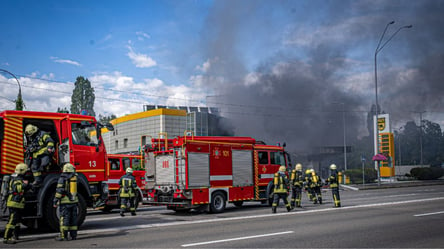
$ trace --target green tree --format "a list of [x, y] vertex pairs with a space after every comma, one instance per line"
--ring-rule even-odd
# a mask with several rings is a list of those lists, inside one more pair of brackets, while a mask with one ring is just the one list
[[98, 118], [100, 123], [104, 124], [110, 122], [112, 120], [117, 118], [116, 115], [113, 114], [109, 116], [104, 116], [100, 114], [99, 113], [99, 118]]
[[19, 90], [19, 94], [18, 95], [17, 100], [14, 101], [16, 105], [16, 110], [18, 110], [22, 111], [24, 109], [25, 105], [23, 99], [22, 100], [21, 90]]
[[95, 116], [94, 107], [95, 96], [94, 92], [94, 88], [91, 87], [90, 81], [82, 76], [78, 76], [76, 80], [75, 85], [71, 99], [71, 106], [70, 111], [74, 114], [79, 114], [83, 112], [81, 111], [86, 111], [89, 116]]
[[65, 106], [63, 109], [59, 107], [57, 109], [57, 113], [69, 113], [69, 112]]

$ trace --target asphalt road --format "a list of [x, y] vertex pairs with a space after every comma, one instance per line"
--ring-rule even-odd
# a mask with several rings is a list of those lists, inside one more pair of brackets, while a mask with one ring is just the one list
[[444, 185], [351, 191], [351, 190], [341, 191], [342, 208], [334, 208], [330, 192], [324, 192], [324, 205], [315, 205], [308, 202], [305, 195], [303, 199], [303, 208], [287, 212], [282, 205], [276, 214], [271, 214], [271, 208], [262, 205], [250, 203], [240, 208], [230, 206], [223, 214], [211, 214], [195, 212], [183, 213], [176, 213], [161, 207], [142, 207], [137, 216], [120, 217], [117, 210], [110, 214], [94, 211], [90, 211], [84, 225], [80, 228], [78, 241], [54, 242], [55, 233], [42, 234], [26, 231], [19, 244], [11, 245], [1, 244], [2, 248], [12, 247], [17, 248], [220, 248], [444, 248]]

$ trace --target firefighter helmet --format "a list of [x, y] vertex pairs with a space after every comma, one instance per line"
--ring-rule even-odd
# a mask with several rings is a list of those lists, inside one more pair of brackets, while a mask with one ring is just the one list
[[279, 171], [281, 172], [285, 172], [286, 171], [286, 167], [284, 166], [280, 166]]
[[75, 168], [72, 164], [68, 163], [66, 164], [65, 164], [63, 168], [63, 172], [71, 173], [75, 172]]
[[335, 164], [331, 164], [330, 167], [331, 170], [336, 170], [337, 168], [337, 166]]
[[311, 170], [310, 169], [306, 169], [305, 173], [306, 175], [311, 173]]
[[131, 173], [132, 174], [133, 173], [133, 169], [131, 168], [127, 168], [126, 171], [126, 173]]
[[27, 171], [28, 167], [25, 163], [20, 163], [16, 165], [15, 172], [16, 174], [21, 175], [25, 173]]
[[298, 163], [299, 164], [296, 164], [295, 168], [297, 171], [301, 171], [302, 169], [302, 164]]
[[30, 124], [28, 124], [25, 129], [25, 134], [28, 136], [32, 136], [38, 131], [38, 127], [34, 125]]

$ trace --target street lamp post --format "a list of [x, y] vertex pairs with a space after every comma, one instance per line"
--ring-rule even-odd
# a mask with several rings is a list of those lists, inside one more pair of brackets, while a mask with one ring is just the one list
[[[375, 115], [376, 120], [375, 133], [375, 154], [379, 154], [379, 130], [378, 126], [379, 108], [378, 97], [377, 76], [377, 55], [393, 37], [402, 29], [406, 28], [410, 28], [413, 26], [411, 25], [403, 26], [401, 27], [395, 32], [381, 45], [381, 43], [384, 37], [389, 25], [393, 24], [396, 22], [392, 21], [388, 23], [387, 24], [381, 36], [377, 46], [375, 50], [374, 58], [375, 74], [375, 102], [376, 106]], [[380, 186], [380, 175], [379, 162], [375, 160], [376, 168], [377, 168], [378, 186]]]
[[6, 73], [10, 75], [16, 80], [19, 87], [19, 90], [17, 100], [15, 100], [16, 106], [16, 110], [23, 110], [24, 106], [24, 105], [21, 92], [21, 87], [19, 81], [16, 76], [12, 73], [6, 70], [2, 69], [0, 69], [0, 72], [2, 72]]
[[345, 107], [344, 103], [341, 103], [343, 108], [343, 138], [344, 154], [344, 166], [345, 172], [347, 169], [347, 157], [346, 140], [346, 130], [345, 113]]

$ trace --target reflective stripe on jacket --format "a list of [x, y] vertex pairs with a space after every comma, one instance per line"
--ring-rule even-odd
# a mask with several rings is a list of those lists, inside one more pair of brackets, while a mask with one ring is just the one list
[[274, 180], [274, 193], [287, 193], [288, 191], [288, 180], [287, 176], [283, 173], [278, 173], [275, 173]]

